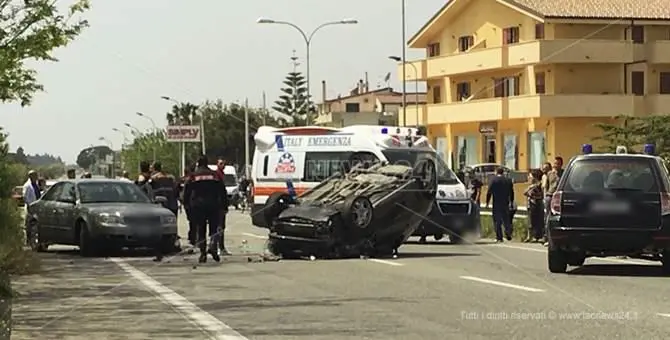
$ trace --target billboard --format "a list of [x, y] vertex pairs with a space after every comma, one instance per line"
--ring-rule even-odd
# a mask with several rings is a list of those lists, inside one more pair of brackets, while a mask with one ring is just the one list
[[201, 142], [201, 135], [200, 126], [194, 125], [181, 125], [179, 126], [168, 126], [166, 129], [166, 140], [169, 142]]

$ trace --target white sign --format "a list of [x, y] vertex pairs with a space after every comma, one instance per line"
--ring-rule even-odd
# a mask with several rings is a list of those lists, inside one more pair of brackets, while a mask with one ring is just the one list
[[166, 140], [169, 142], [201, 142], [200, 126], [195, 125], [182, 126], [168, 126], [166, 129]]
[[306, 145], [304, 146], [311, 147], [315, 146], [318, 147], [346, 147], [351, 146], [351, 136], [316, 136], [312, 137], [283, 137], [283, 146], [286, 148], [296, 147], [300, 147], [304, 145], [306, 140]]

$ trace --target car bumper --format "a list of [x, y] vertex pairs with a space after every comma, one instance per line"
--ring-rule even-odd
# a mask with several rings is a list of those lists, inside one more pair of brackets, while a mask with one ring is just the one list
[[[437, 200], [433, 205], [428, 217], [414, 233], [413, 236], [442, 235], [453, 233], [458, 234], [468, 231], [477, 231], [480, 226], [480, 210], [478, 205], [470, 201], [445, 201]], [[458, 205], [458, 209], [440, 209], [439, 204], [453, 204]]]
[[96, 239], [103, 240], [122, 246], [150, 246], [165, 241], [173, 240], [178, 236], [177, 226], [168, 226], [153, 228], [135, 228], [126, 226], [122, 227], [101, 226], [95, 230], [95, 232], [91, 235]]
[[668, 228], [630, 229], [596, 229], [572, 228], [561, 226], [559, 222], [555, 221], [548, 221], [548, 236], [550, 249], [561, 249], [569, 251], [582, 251], [594, 255], [612, 256], [617, 255], [625, 255], [635, 253], [652, 253], [666, 249], [670, 250], [670, 231]]

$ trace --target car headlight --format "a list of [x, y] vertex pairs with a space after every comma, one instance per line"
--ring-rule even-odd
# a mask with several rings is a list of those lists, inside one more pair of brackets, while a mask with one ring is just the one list
[[168, 224], [172, 225], [173, 224], [177, 224], [177, 220], [175, 216], [163, 216], [161, 219], [162, 224]]
[[100, 213], [98, 217], [100, 223], [105, 224], [123, 224], [123, 220], [119, 214], [117, 213]]

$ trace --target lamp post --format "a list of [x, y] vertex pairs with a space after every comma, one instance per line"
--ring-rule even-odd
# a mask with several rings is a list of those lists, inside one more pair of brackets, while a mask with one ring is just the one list
[[[158, 133], [158, 129], [156, 124], [154, 120], [149, 116], [141, 112], [136, 112], [136, 116], [137, 115], [144, 118], [149, 120], [151, 123], [153, 127], [153, 131], [155, 135], [156, 134]], [[156, 147], [154, 143], [153, 148], [153, 160], [155, 163], [156, 159]]]
[[[416, 125], [418, 129], [419, 123], [419, 102], [418, 79], [418, 71], [417, 66], [412, 63], [408, 63], [414, 69], [415, 79], [415, 99], [416, 121]], [[402, 62], [402, 58], [395, 56], [389, 56], [388, 58], [397, 62]], [[406, 125], [406, 110], [404, 110], [404, 114], [403, 119], [404, 120], [403, 125]], [[406, 61], [403, 64], [403, 71], [408, 64]], [[403, 92], [403, 97], [405, 97], [405, 92]], [[405, 102], [406, 104], [406, 99]], [[403, 106], [404, 108], [404, 103]]]
[[[180, 146], [180, 154], [181, 172], [182, 176], [185, 172], [186, 168], [186, 152], [185, 143], [181, 141]], [[203, 154], [205, 153], [205, 144], [203, 125], [203, 120], [201, 116], [201, 129], [200, 134], [201, 134]], [[180, 103], [176, 100], [168, 96], [161, 96], [160, 98], [164, 100], [172, 102], [178, 107], [180, 106]]]
[[406, 64], [406, 28], [406, 0], [401, 0], [401, 12], [402, 40], [401, 38], [402, 46], [402, 51], [401, 60], [403, 65], [402, 72], [402, 79], [403, 77], [402, 86], [402, 91], [403, 121], [403, 126], [406, 126]]
[[262, 17], [256, 20], [258, 24], [278, 24], [290, 26], [297, 30], [301, 35], [304, 40], [306, 47], [306, 81], [308, 104], [309, 105], [306, 120], [306, 125], [310, 125], [310, 118], [312, 107], [311, 103], [310, 72], [310, 53], [311, 43], [315, 33], [324, 27], [334, 25], [358, 24], [358, 21], [354, 19], [344, 19], [337, 21], [326, 22], [316, 27], [309, 35], [297, 25], [287, 21], [280, 21]]
[[125, 149], [126, 145], [128, 145], [130, 141], [125, 131], [121, 130], [117, 128], [113, 128], [112, 130], [119, 133], [123, 135], [123, 139], [124, 141], [121, 147], [122, 155], [121, 164], [121, 168], [125, 168], [125, 157], [123, 153]]
[[131, 133], [135, 136], [141, 136], [143, 133], [136, 127], [128, 123], [124, 123], [124, 126], [128, 127], [132, 131]]

